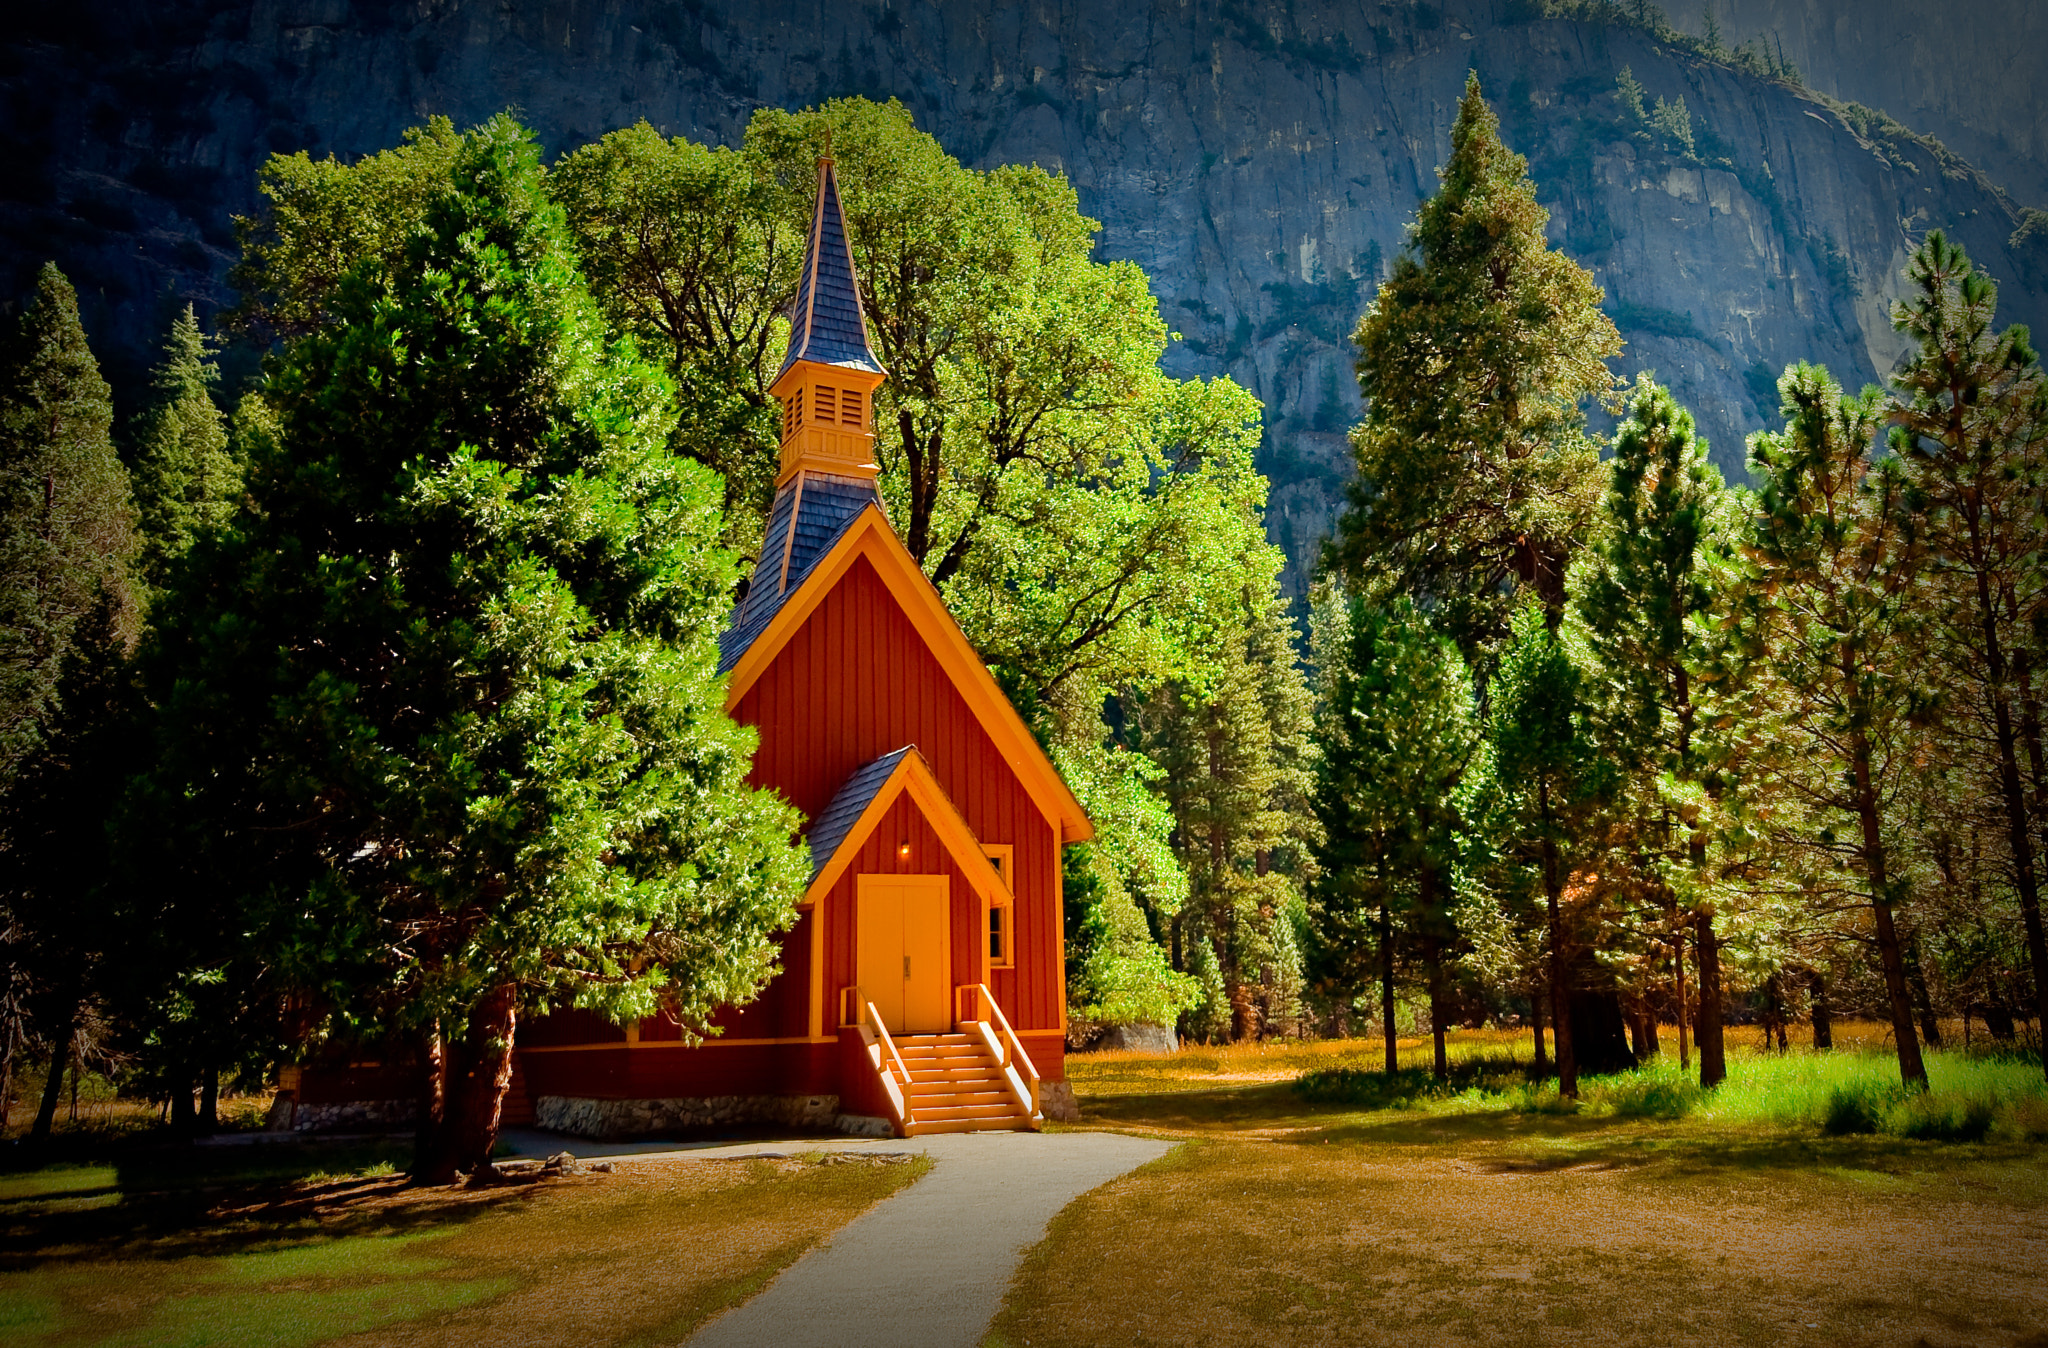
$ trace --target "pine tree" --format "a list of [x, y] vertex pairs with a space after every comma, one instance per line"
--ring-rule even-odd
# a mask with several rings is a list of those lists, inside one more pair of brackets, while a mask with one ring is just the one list
[[[1934, 230], [1916, 250], [1906, 272], [1913, 291], [1895, 310], [1894, 325], [1919, 343], [1919, 352], [1893, 379], [1899, 395], [1891, 438], [1912, 489], [1911, 505], [1937, 593], [1936, 643], [1964, 686], [1969, 708], [1990, 730], [1981, 774], [2004, 819], [2006, 856], [2024, 924], [2039, 1022], [2048, 1026], [2048, 941], [2041, 912], [2036, 834], [2048, 821], [2033, 817], [2020, 764], [2028, 689], [2040, 675], [2041, 631], [2048, 612], [2048, 389], [2025, 327], [1993, 331], [1998, 288], [1956, 245]], [[2039, 789], [2038, 727], [2033, 748]]]
[[1406, 593], [1436, 608], [1435, 622], [1472, 658], [1504, 637], [1515, 592], [1527, 586], [1555, 616], [1563, 610], [1568, 556], [1598, 510], [1603, 482], [1596, 443], [1586, 434], [1582, 402], [1609, 393], [1613, 380], [1603, 361], [1622, 347], [1590, 274], [1546, 243], [1545, 221], [1523, 158], [1504, 147], [1475, 75], [1469, 76], [1438, 193], [1422, 205], [1410, 242], [1354, 333], [1367, 417], [1352, 435], [1359, 473], [1328, 557], [1332, 565], [1368, 591]]
[[1378, 608], [1355, 598], [1348, 607], [1344, 642], [1327, 679], [1314, 803], [1324, 834], [1318, 910], [1324, 940], [1334, 947], [1376, 945], [1388, 1071], [1395, 1070], [1393, 1005], [1396, 923], [1426, 969], [1435, 1035], [1435, 1071], [1446, 1074], [1444, 962], [1453, 934], [1449, 921], [1458, 829], [1457, 790], [1480, 739], [1471, 675], [1452, 642], [1434, 632], [1406, 599]]
[[1540, 608], [1530, 603], [1518, 611], [1492, 693], [1491, 736], [1499, 780], [1511, 800], [1513, 842], [1525, 860], [1535, 865], [1546, 902], [1550, 1005], [1561, 1094], [1576, 1099], [1578, 1066], [1571, 1003], [1580, 942], [1568, 928], [1563, 898], [1577, 871], [1597, 853], [1596, 819], [1611, 802], [1619, 785], [1617, 765], [1602, 752], [1589, 723], [1581, 669], [1562, 636], [1547, 626]]
[[[1703, 671], [1715, 661], [1720, 643], [1714, 613], [1725, 606], [1724, 585], [1732, 503], [1689, 414], [1665, 390], [1646, 379], [1639, 381], [1616, 437], [1605, 532], [1586, 564], [1576, 607], [1602, 682], [1602, 744], [1636, 784], [1642, 847], [1658, 861], [1674, 951], [1682, 1051], [1686, 1026], [1683, 984], [1685, 930], [1700, 930], [1699, 951], [1714, 951], [1713, 911], [1694, 900], [1707, 865], [1708, 823], [1702, 800], [1709, 768], [1701, 738]], [[1699, 1027], [1702, 1082], [1714, 1086], [1725, 1073], [1719, 1006], [1703, 999]]]
[[134, 479], [143, 543], [139, 572], [151, 586], [163, 585], [171, 561], [187, 552], [199, 531], [224, 527], [239, 505], [244, 469], [230, 453], [227, 426], [209, 391], [219, 378], [209, 343], [200, 329], [193, 306], [188, 304], [172, 325], [161, 362], [152, 373], [153, 405], [143, 416], [137, 429]]
[[148, 670], [162, 725], [148, 805], [162, 812], [168, 889], [200, 910], [219, 879], [178, 867], [181, 844], [230, 862], [239, 924], [343, 1030], [353, 1021], [410, 1027], [435, 1070], [415, 1174], [439, 1183], [488, 1161], [520, 1016], [569, 1000], [625, 1021], [665, 1008], [698, 1033], [716, 1006], [749, 1000], [772, 972], [773, 933], [790, 923], [805, 874], [789, 807], [746, 786], [755, 737], [725, 717], [714, 643], [737, 572], [720, 546], [722, 489], [708, 470], [670, 457], [668, 384], [627, 342], [611, 340], [583, 285], [529, 134], [503, 116], [463, 136], [397, 262], [373, 259], [341, 279], [324, 324], [288, 347], [264, 389], [279, 426], [275, 452], [252, 477], [254, 507], [231, 532], [201, 536], [167, 599]]
[[74, 1045], [81, 1018], [105, 987], [106, 954], [125, 933], [109, 920], [115, 909], [109, 828], [115, 802], [132, 767], [132, 723], [127, 716], [125, 641], [119, 604], [108, 590], [102, 589], [72, 630], [42, 742], [0, 801], [0, 912], [12, 911], [22, 934], [11, 955], [30, 977], [34, 1018], [52, 1053], [44, 1093], [30, 1133], [36, 1141], [49, 1137], [67, 1065], [76, 1071]]
[[[1880, 389], [1848, 397], [1820, 367], [1801, 364], [1787, 371], [1779, 385], [1787, 425], [1782, 432], [1760, 432], [1750, 440], [1751, 473], [1758, 486], [1757, 512], [1749, 548], [1750, 574], [1737, 597], [1742, 658], [1784, 690], [1783, 731], [1795, 739], [1775, 765], [1778, 782], [1815, 815], [1818, 847], [1850, 857], [1872, 920], [1902, 1079], [1923, 1090], [1927, 1080], [1909, 994], [1904, 944], [1894, 915], [1908, 884], [1887, 827], [1886, 810], [1915, 757], [1925, 691], [1911, 651], [1922, 619], [1915, 602], [1922, 576], [1902, 511], [1907, 486], [1897, 460], [1872, 461], [1885, 412]], [[1837, 841], [1833, 826], [1838, 821], [1853, 829], [1849, 839]]]
[[136, 545], [128, 479], [110, 443], [111, 399], [81, 328], [73, 289], [53, 263], [43, 266], [35, 294], [15, 331], [7, 335], [0, 377], [0, 789], [14, 778], [21, 765], [43, 742], [43, 726], [56, 709], [57, 685], [77, 624], [105, 594], [112, 598], [116, 630], [125, 638], [134, 630], [127, 567]]
[[1267, 973], [1277, 967], [1275, 915], [1299, 900], [1299, 875], [1308, 857], [1305, 803], [1311, 698], [1290, 641], [1292, 625], [1278, 596], [1265, 586], [1247, 587], [1218, 622], [1203, 681], [1172, 681], [1136, 705], [1133, 720], [1138, 745], [1162, 770], [1157, 788], [1172, 813], [1174, 851], [1189, 880], [1189, 904], [1169, 919], [1169, 941], [1183, 970], [1195, 972], [1189, 952], [1206, 944], [1220, 960], [1221, 975], [1236, 1013], [1232, 1036], [1240, 1039], [1262, 1032], [1257, 1004], [1268, 999]]

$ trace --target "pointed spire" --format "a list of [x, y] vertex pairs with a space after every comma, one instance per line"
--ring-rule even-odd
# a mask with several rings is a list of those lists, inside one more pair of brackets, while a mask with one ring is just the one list
[[828, 155], [819, 158], [817, 195], [802, 279], [791, 315], [792, 329], [787, 357], [778, 378], [801, 360], [878, 374], [886, 373], [871, 350], [832, 158]]

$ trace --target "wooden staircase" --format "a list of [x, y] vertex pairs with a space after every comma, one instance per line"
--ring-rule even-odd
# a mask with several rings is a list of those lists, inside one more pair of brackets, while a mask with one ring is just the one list
[[887, 1104], [891, 1123], [900, 1136], [950, 1132], [1038, 1130], [1042, 1125], [1039, 1076], [1017, 1035], [985, 985], [971, 984], [955, 989], [955, 1020], [953, 1032], [893, 1036], [862, 989], [853, 985], [842, 990], [842, 1027], [856, 1029]]
[[911, 1134], [923, 1134], [996, 1130], [1034, 1130], [1038, 1125], [1015, 1097], [1001, 1065], [978, 1035], [957, 1032], [893, 1037], [910, 1079], [907, 1092]]

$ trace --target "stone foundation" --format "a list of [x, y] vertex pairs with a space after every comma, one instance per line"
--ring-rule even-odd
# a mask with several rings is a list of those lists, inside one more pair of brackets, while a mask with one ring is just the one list
[[847, 1135], [885, 1138], [895, 1136], [895, 1130], [891, 1121], [883, 1117], [839, 1114], [832, 1125], [836, 1131]]
[[[291, 1112], [290, 1128], [299, 1132], [380, 1131], [412, 1128], [416, 1123], [418, 1103], [415, 1099], [313, 1103], [296, 1103]], [[281, 1111], [274, 1109], [271, 1118], [274, 1125]]]
[[626, 1139], [679, 1131], [749, 1124], [763, 1124], [822, 1131], [833, 1129], [838, 1118], [838, 1096], [733, 1096], [645, 1099], [600, 1099], [543, 1095], [535, 1103], [535, 1127], [600, 1140]]
[[1081, 1119], [1072, 1083], [1065, 1080], [1054, 1082], [1041, 1082], [1039, 1096], [1041, 1114], [1047, 1122], [1076, 1123]]

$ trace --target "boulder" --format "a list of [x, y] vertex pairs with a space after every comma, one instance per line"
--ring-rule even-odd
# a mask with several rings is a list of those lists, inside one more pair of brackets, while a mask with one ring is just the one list
[[1177, 1052], [1179, 1045], [1175, 1030], [1171, 1026], [1151, 1024], [1131, 1024], [1109, 1026], [1094, 1045], [1095, 1049], [1155, 1054], [1167, 1054]]

